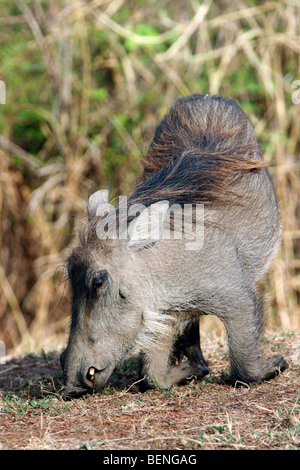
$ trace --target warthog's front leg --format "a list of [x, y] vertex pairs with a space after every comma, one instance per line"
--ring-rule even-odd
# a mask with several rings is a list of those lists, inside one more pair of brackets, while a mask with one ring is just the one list
[[190, 322], [186, 327], [183, 333], [177, 340], [174, 345], [174, 350], [173, 352], [174, 356], [177, 360], [181, 360], [185, 355], [190, 362], [203, 366], [203, 376], [206, 369], [207, 375], [209, 372], [208, 365], [203, 355], [200, 343], [199, 318]]
[[158, 384], [161, 388], [170, 388], [175, 384], [179, 383], [193, 376], [200, 377], [205, 376], [209, 372], [207, 366], [200, 364], [197, 360], [196, 362], [187, 360], [176, 364], [172, 364], [173, 347], [174, 345], [172, 340], [169, 338], [164, 340], [163, 344], [160, 343], [156, 348], [146, 353], [144, 359], [144, 370], [147, 376]]

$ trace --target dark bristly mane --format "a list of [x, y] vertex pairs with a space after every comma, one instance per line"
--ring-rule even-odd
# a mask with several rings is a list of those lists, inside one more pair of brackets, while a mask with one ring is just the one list
[[184, 98], [179, 98], [171, 109], [158, 126], [148, 151], [143, 161], [144, 171], [142, 180], [129, 200], [129, 204], [140, 202], [147, 206], [160, 200], [168, 200], [171, 204], [175, 203], [182, 204], [192, 203], [227, 204], [237, 202], [238, 190], [234, 187], [237, 181], [247, 173], [259, 170], [266, 166], [261, 157], [252, 125], [240, 107], [234, 100], [221, 97], [204, 95], [194, 95]]
[[[144, 171], [141, 180], [128, 200], [128, 209], [135, 204], [141, 204], [147, 207], [159, 201], [168, 200], [170, 207], [174, 204], [204, 204], [212, 206], [221, 206], [243, 205], [246, 200], [247, 191], [253, 191], [250, 174], [261, 170], [267, 166], [261, 156], [252, 125], [240, 106], [232, 99], [227, 99], [222, 97], [203, 95], [194, 95], [184, 98], [179, 98], [169, 112], [157, 127], [152, 141], [143, 162]], [[99, 217], [92, 217], [89, 223], [89, 229], [82, 235], [83, 245], [86, 237], [97, 240], [95, 235]], [[116, 206], [116, 223], [119, 223], [119, 207]], [[238, 184], [244, 177], [247, 184], [242, 186]], [[128, 224], [136, 215], [128, 215], [127, 220]]]

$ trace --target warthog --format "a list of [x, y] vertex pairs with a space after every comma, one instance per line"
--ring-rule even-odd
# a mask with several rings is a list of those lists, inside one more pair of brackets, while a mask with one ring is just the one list
[[[142, 359], [141, 374], [165, 389], [192, 376], [201, 377], [210, 372], [200, 347], [199, 326], [199, 315], [215, 315], [224, 323], [228, 338], [232, 382], [257, 383], [271, 378], [289, 366], [281, 355], [268, 358], [263, 354], [260, 339], [264, 323], [264, 312], [256, 284], [267, 269], [279, 244], [281, 227], [277, 201], [273, 185], [259, 149], [252, 125], [235, 100], [205, 95], [195, 95], [178, 99], [158, 126], [143, 162], [144, 168], [142, 178], [128, 200], [126, 209], [109, 205], [105, 199], [106, 193], [98, 190], [88, 201], [86, 225], [79, 232], [79, 240], [71, 252], [67, 262], [72, 295], [72, 318], [68, 345], [61, 358], [67, 396], [74, 396], [87, 391], [98, 390], [106, 384], [115, 367], [132, 351], [139, 347]], [[187, 207], [192, 220], [190, 233], [178, 227], [175, 222], [183, 219], [183, 209]], [[195, 246], [189, 245], [194, 228], [202, 233]], [[205, 207], [195, 215], [192, 208]], [[112, 222], [119, 231], [116, 237]]]

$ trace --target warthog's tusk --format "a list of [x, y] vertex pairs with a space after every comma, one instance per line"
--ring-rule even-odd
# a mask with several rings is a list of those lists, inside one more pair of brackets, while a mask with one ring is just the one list
[[88, 373], [89, 378], [92, 382], [94, 380], [95, 376], [95, 369], [94, 367], [90, 367]]

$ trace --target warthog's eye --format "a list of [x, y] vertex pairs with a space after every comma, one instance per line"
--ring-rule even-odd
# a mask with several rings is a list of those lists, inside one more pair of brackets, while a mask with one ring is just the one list
[[126, 299], [126, 296], [124, 292], [120, 290], [119, 291], [119, 295], [121, 299]]
[[93, 279], [93, 288], [94, 292], [96, 292], [104, 285], [106, 281], [108, 276], [107, 271], [100, 271]]

